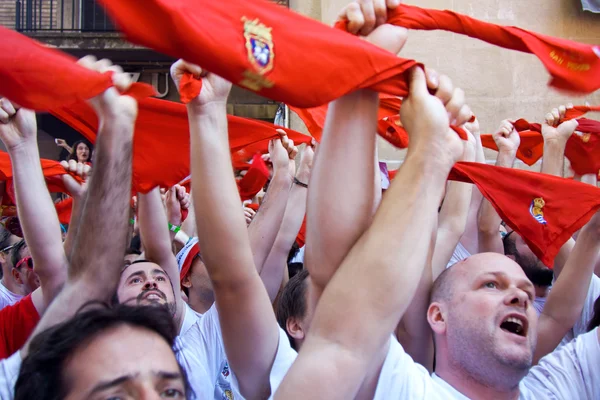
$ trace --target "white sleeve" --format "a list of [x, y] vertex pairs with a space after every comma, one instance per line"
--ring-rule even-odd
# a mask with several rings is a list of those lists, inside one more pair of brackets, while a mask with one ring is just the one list
[[542, 398], [546, 395], [553, 394], [553, 398], [582, 400], [587, 399], [600, 399], [600, 382], [598, 368], [600, 364], [600, 344], [598, 338], [598, 327], [592, 331], [581, 335], [570, 343], [544, 357], [537, 366], [533, 367], [521, 383], [525, 390], [535, 394], [537, 398]]
[[14, 387], [19, 374], [22, 361], [20, 351], [18, 351], [10, 357], [0, 361], [0, 399], [5, 400], [10, 400], [14, 398]]
[[586, 332], [587, 332], [587, 327], [594, 314], [594, 304], [596, 300], [600, 295], [600, 278], [593, 273], [590, 283], [585, 301], [580, 318], [578, 320], [575, 324], [573, 328], [573, 334], [574, 338]]
[[277, 352], [272, 367], [270, 375], [271, 398], [278, 388], [297, 356], [297, 352], [291, 347], [288, 337], [283, 329], [279, 328], [279, 340]]

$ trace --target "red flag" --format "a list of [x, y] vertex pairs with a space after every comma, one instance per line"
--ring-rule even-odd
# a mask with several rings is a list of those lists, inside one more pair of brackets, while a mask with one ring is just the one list
[[565, 150], [565, 156], [570, 160], [572, 170], [578, 175], [593, 174], [598, 174], [600, 170], [600, 122], [584, 118], [580, 118], [578, 121], [579, 124], [575, 131], [582, 133], [572, 135], [567, 142]]
[[574, 106], [573, 108], [569, 109], [566, 110], [565, 119], [566, 120], [577, 118], [584, 115], [589, 112], [600, 112], [600, 106], [587, 106], [583, 105], [585, 106]]
[[[555, 88], [584, 93], [591, 93], [600, 88], [600, 47], [534, 33], [515, 27], [507, 27], [485, 22], [447, 10], [430, 10], [408, 5], [402, 4], [388, 13], [388, 23], [412, 29], [423, 30], [444, 30], [473, 37], [494, 45], [505, 48], [533, 54], [542, 62], [552, 77], [549, 84]], [[342, 29], [347, 21], [339, 21], [337, 26]]]
[[[23, 107], [35, 110], [44, 111], [57, 107], [70, 105], [78, 101], [89, 99], [101, 93], [108, 88], [112, 86], [111, 73], [102, 74], [83, 67], [77, 64], [76, 59], [58, 50], [47, 47], [21, 34], [0, 26], [0, 83], [0, 95], [5, 97]], [[155, 92], [151, 85], [137, 83], [132, 86], [132, 90], [128, 93], [137, 98], [152, 96]]]
[[534, 172], [498, 167], [477, 163], [459, 162], [454, 167], [448, 179], [476, 184], [481, 192], [490, 202], [504, 221], [521, 236], [535, 255], [550, 268], [556, 255], [564, 243], [591, 218], [600, 207], [600, 189], [594, 186], [571, 180]]
[[[188, 119], [185, 105], [169, 101], [150, 98], [139, 101], [139, 109], [135, 127], [133, 157], [133, 186], [136, 191], [145, 193], [157, 186], [170, 187], [178, 183], [190, 174], [190, 156]], [[312, 137], [265, 122], [232, 116], [228, 116], [229, 138], [232, 153], [251, 145], [268, 145], [269, 140], [279, 136], [274, 129], [283, 129], [295, 143], [308, 143]], [[78, 131], [91, 142], [95, 142], [97, 127], [97, 118], [91, 107], [82, 102], [66, 108], [54, 109], [51, 113]]]

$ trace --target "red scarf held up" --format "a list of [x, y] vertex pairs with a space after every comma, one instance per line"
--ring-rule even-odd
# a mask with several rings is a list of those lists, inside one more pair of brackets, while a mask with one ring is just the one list
[[600, 189], [594, 186], [571, 180], [534, 172], [498, 167], [477, 163], [459, 162], [454, 167], [448, 179], [477, 184], [483, 196], [487, 198], [504, 221], [521, 236], [535, 255], [548, 267], [552, 267], [554, 258], [564, 243], [578, 230], [583, 227], [600, 207]]
[[243, 201], [252, 199], [265, 185], [270, 176], [269, 170], [260, 153], [256, 153], [252, 160], [252, 164], [244, 176], [238, 183], [238, 187], [241, 199]]
[[[535, 33], [516, 27], [498, 25], [482, 21], [447, 10], [430, 10], [404, 4], [388, 12], [388, 23], [414, 30], [443, 30], [469, 36], [503, 48], [534, 54], [543, 64], [551, 75], [550, 86], [564, 90], [583, 93], [591, 93], [600, 88], [600, 47]], [[347, 21], [339, 21], [335, 26], [344, 30]]]
[[[320, 106], [359, 88], [366, 88], [398, 96], [405, 96], [408, 92], [406, 71], [417, 64], [415, 61], [402, 59], [367, 42], [263, 0], [236, 1], [232, 0], [211, 1], [185, 0], [145, 0], [142, 7], [138, 0], [99, 0], [130, 41], [196, 64], [236, 84], [255, 91], [266, 97], [302, 108]], [[553, 76], [552, 84], [557, 87], [584, 92], [592, 92], [600, 87], [599, 61], [592, 46], [532, 34], [516, 28], [508, 29], [481, 22], [477, 27], [486, 27], [485, 31], [463, 29], [463, 33], [471, 34], [495, 44], [522, 51], [532, 52], [540, 57]], [[398, 23], [395, 18], [414, 18], [413, 28], [433, 29], [422, 21], [432, 17], [436, 10], [423, 10], [413, 7], [410, 13], [406, 7], [401, 6], [391, 14], [390, 22]], [[356, 60], [362, 60], [362, 68], [356, 68]], [[467, 19], [473, 26], [478, 21]], [[573, 72], [569, 67], [582, 71]], [[215, 41], [215, 31], [219, 37]]]
[[[133, 186], [136, 191], [146, 193], [156, 186], [170, 187], [178, 183], [190, 174], [190, 161], [189, 128], [186, 108], [183, 104], [151, 98], [139, 100], [139, 109], [135, 127], [133, 154]], [[311, 140], [309, 136], [265, 122], [232, 116], [228, 116], [229, 139], [231, 151], [236, 152], [248, 146], [256, 144], [268, 146], [268, 141], [278, 136], [275, 129], [284, 129], [290, 138], [296, 143], [307, 143]], [[71, 106], [52, 110], [51, 113], [78, 131], [92, 143], [95, 143], [98, 122], [95, 112], [84, 101]]]
[[[5, 97], [23, 107], [40, 111], [46, 111], [56, 107], [65, 106], [97, 96], [108, 88], [112, 86], [111, 73], [102, 74], [88, 69], [77, 64], [76, 59], [58, 50], [47, 47], [36, 41], [16, 32], [0, 26], [0, 83], [0, 95]], [[154, 95], [156, 91], [149, 85], [135, 82], [128, 93], [138, 99]]]

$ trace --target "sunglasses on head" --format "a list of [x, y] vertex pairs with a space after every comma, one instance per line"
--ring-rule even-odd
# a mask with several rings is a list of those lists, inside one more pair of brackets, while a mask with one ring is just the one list
[[17, 241], [16, 243], [15, 243], [4, 248], [0, 249], [0, 253], [6, 253], [8, 252], [15, 247], [18, 243]]
[[15, 268], [18, 269], [22, 266], [24, 265], [28, 267], [29, 269], [33, 270], [33, 261], [31, 256], [27, 256], [19, 261], [16, 265]]

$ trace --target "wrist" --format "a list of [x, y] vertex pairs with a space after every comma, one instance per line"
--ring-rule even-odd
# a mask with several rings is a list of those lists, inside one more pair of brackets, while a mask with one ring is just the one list
[[176, 224], [168, 223], [168, 225], [169, 231], [176, 234], [180, 232], [181, 228], [181, 226]]
[[198, 116], [212, 115], [216, 112], [223, 111], [226, 113], [227, 102], [225, 98], [224, 100], [219, 100], [213, 101], [206, 103], [201, 103], [195, 100], [191, 102], [186, 105], [188, 112], [194, 114]]
[[17, 144], [10, 146], [6, 146], [8, 152], [12, 157], [22, 155], [38, 155], [39, 151], [35, 137], [31, 138], [23, 140]]

